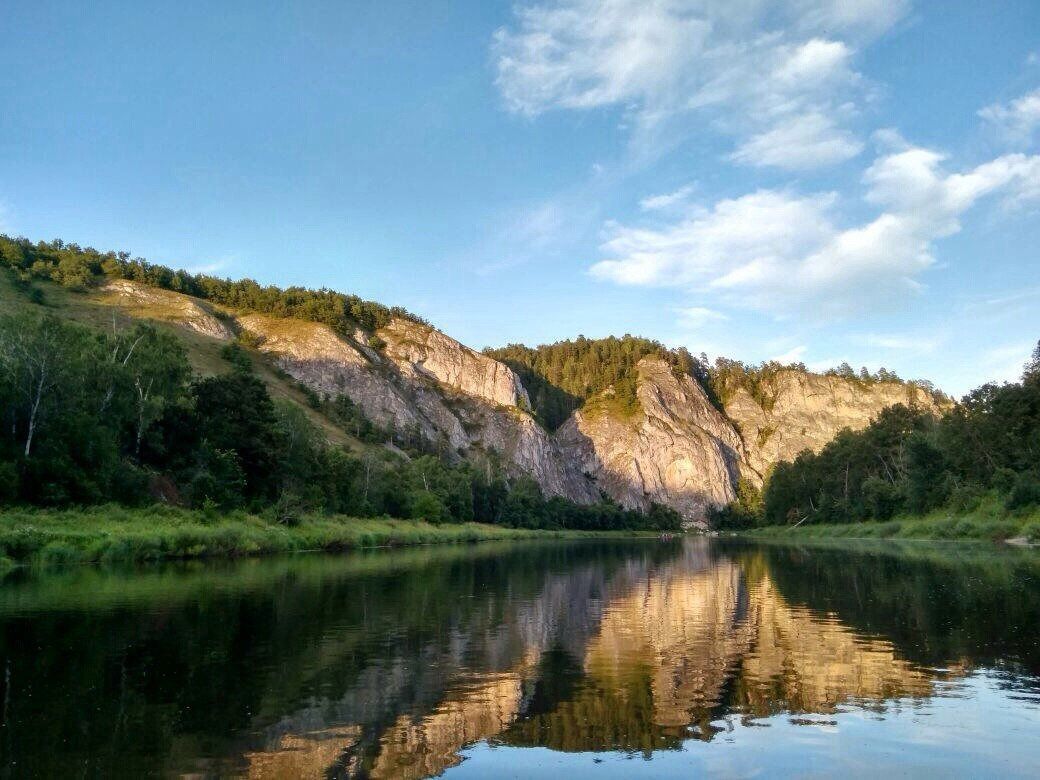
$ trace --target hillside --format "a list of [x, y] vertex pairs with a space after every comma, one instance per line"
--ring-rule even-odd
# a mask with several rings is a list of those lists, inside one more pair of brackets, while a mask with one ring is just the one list
[[[331, 441], [359, 452], [386, 445], [436, 453], [448, 463], [471, 463], [476, 469], [501, 470], [509, 480], [532, 477], [544, 495], [589, 505], [605, 495], [627, 508], [648, 511], [655, 503], [676, 509], [688, 521], [703, 521], [708, 509], [733, 501], [740, 479], [759, 486], [775, 462], [793, 459], [803, 449], [818, 451], [843, 428], [862, 429], [886, 407], [903, 402], [934, 412], [945, 402], [927, 388], [885, 377], [811, 374], [798, 366], [750, 368], [728, 360], [712, 366], [682, 350], [672, 352], [655, 342], [634, 337], [566, 342], [533, 349], [518, 345], [479, 354], [407, 312], [330, 291], [286, 290], [187, 274], [111, 253], [103, 254], [66, 244], [34, 245], [1, 238], [0, 256], [8, 267], [0, 280], [0, 299], [6, 311], [39, 310], [105, 330], [150, 320], [183, 343], [193, 370], [204, 377], [229, 372], [228, 344], [247, 361], [273, 397], [296, 405]], [[383, 431], [380, 436], [361, 436], [362, 429]]]

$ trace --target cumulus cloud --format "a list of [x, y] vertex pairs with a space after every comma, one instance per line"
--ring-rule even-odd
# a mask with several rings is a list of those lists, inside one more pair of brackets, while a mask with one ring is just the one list
[[920, 288], [919, 276], [934, 263], [933, 242], [960, 230], [960, 217], [982, 197], [999, 192], [1009, 199], [1040, 197], [1040, 156], [1006, 155], [961, 173], [946, 173], [942, 167], [944, 156], [932, 150], [911, 146], [879, 157], [864, 173], [865, 201], [879, 210], [873, 219], [849, 226], [839, 225], [839, 202], [834, 192], [803, 195], [789, 191], [761, 190], [737, 198], [721, 200], [709, 208], [695, 207], [673, 223], [648, 227], [608, 223], [600, 251], [606, 257], [591, 267], [593, 275], [622, 284], [668, 286], [715, 292], [728, 303], [783, 316], [799, 314], [838, 317], [875, 306], [893, 303]]
[[1040, 87], [1008, 103], [995, 103], [980, 110], [978, 115], [996, 127], [1009, 140], [1016, 143], [1027, 144], [1031, 141], [1033, 135], [1040, 126]]
[[757, 166], [772, 166], [793, 170], [812, 168], [842, 162], [858, 155], [863, 150], [863, 144], [850, 133], [837, 127], [831, 118], [818, 112], [783, 119], [770, 129], [753, 136], [739, 146], [732, 156], [734, 161]]
[[[743, 139], [735, 158], [751, 164], [798, 168], [815, 167], [858, 155], [861, 145], [840, 125], [855, 112], [854, 99], [862, 94], [863, 80], [852, 65], [858, 49], [874, 36], [887, 30], [905, 14], [908, 4], [895, 0], [822, 0], [714, 2], [710, 0], [555, 0], [516, 8], [514, 25], [497, 30], [493, 43], [498, 85], [508, 109], [531, 117], [552, 109], [586, 110], [603, 107], [622, 107], [642, 132], [693, 112], [707, 112], [714, 126]], [[793, 138], [800, 144], [792, 154], [782, 155], [780, 142]]]

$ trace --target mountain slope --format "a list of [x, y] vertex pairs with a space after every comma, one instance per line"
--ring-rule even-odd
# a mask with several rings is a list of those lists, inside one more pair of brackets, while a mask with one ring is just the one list
[[[902, 402], [937, 411], [940, 403], [925, 389], [890, 379], [839, 374], [819, 375], [791, 367], [768, 366], [758, 371], [729, 361], [725, 382], [715, 381], [708, 366], [683, 350], [668, 350], [656, 342], [632, 337], [568, 342], [532, 349], [518, 345], [479, 354], [406, 312], [330, 291], [287, 290], [184, 274], [136, 260], [62, 246], [20, 244], [17, 258], [1, 257], [19, 273], [62, 282], [37, 281], [50, 312], [102, 328], [143, 318], [174, 329], [187, 348], [194, 369], [204, 375], [229, 370], [221, 352], [229, 342], [241, 345], [272, 394], [298, 404], [332, 441], [361, 449], [367, 447], [321, 410], [343, 396], [394, 440], [418, 442], [449, 460], [501, 466], [509, 476], [534, 478], [544, 494], [590, 504], [605, 494], [627, 508], [648, 510], [655, 503], [675, 508], [688, 522], [703, 521], [708, 510], [733, 500], [740, 478], [759, 486], [775, 462], [792, 459], [803, 449], [818, 451], [843, 428], [863, 428], [884, 408]], [[0, 298], [9, 307], [36, 306], [14, 288], [10, 272], [5, 272]], [[36, 251], [53, 260], [48, 270], [30, 256]]]

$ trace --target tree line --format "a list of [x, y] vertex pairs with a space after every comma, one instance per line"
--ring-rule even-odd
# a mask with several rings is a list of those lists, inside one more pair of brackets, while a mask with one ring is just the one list
[[[290, 524], [307, 512], [422, 518], [432, 522], [484, 521], [519, 527], [592, 529], [679, 528], [679, 515], [661, 507], [645, 514], [626, 510], [606, 500], [582, 507], [559, 498], [545, 498], [534, 480], [510, 477], [492, 457], [486, 464], [456, 463], [418, 449], [411, 458], [381, 446], [366, 446], [359, 452], [331, 444], [298, 404], [274, 401], [240, 348], [225, 349], [228, 372], [208, 377], [193, 376], [183, 346], [172, 333], [143, 322], [127, 329], [98, 330], [31, 310], [0, 317], [0, 503], [61, 507], [111, 502], [140, 506], [160, 501], [223, 511], [242, 507]], [[345, 398], [316, 400], [338, 412], [340, 421], [373, 442], [386, 435]]]
[[528, 391], [536, 418], [549, 430], [555, 430], [586, 401], [609, 387], [613, 388], [615, 402], [623, 409], [635, 407], [637, 400], [637, 364], [646, 357], [658, 358], [669, 364], [678, 375], [688, 374], [703, 382], [707, 379], [706, 358], [696, 359], [685, 349], [670, 350], [658, 342], [626, 334], [622, 337], [610, 337], [599, 339], [578, 338], [532, 348], [519, 344], [511, 344], [505, 347], [485, 350], [486, 354], [506, 364], [518, 374]]
[[793, 462], [776, 464], [761, 495], [748, 484], [741, 484], [738, 501], [717, 513], [715, 521], [725, 527], [811, 523], [844, 523], [889, 519], [898, 514], [920, 515], [944, 507], [967, 512], [977, 507], [986, 496], [996, 496], [1009, 511], [1040, 505], [1040, 343], [1018, 383], [986, 384], [966, 395], [961, 402], [939, 417], [912, 405], [896, 405], [881, 412], [867, 428], [856, 432], [846, 429], [818, 453], [802, 452]]
[[59, 240], [33, 243], [28, 240], [0, 234], [0, 267], [6, 266], [24, 279], [46, 279], [76, 290], [83, 290], [109, 279], [125, 279], [193, 296], [242, 311], [262, 313], [323, 323], [342, 335], [352, 335], [358, 326], [370, 332], [387, 325], [395, 316], [426, 324], [424, 320], [400, 307], [389, 307], [351, 295], [326, 289], [316, 290], [298, 287], [284, 289], [274, 286], [263, 286], [250, 279], [235, 281], [173, 269], [138, 258], [131, 258], [128, 252], [103, 252]]

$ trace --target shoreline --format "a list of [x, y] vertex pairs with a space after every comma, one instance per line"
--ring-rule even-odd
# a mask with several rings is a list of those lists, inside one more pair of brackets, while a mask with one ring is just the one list
[[988, 542], [1028, 548], [1040, 545], [1040, 510], [1018, 515], [994, 511], [989, 507], [982, 507], [979, 511], [965, 512], [938, 511], [919, 517], [899, 516], [887, 521], [869, 521], [844, 524], [826, 524], [793, 526], [766, 526], [736, 531], [735, 536], [748, 539], [777, 540], [787, 539], [800, 541], [818, 539], [851, 540], [901, 540], [977, 542]]
[[657, 532], [633, 530], [601, 531], [513, 528], [475, 522], [460, 524], [433, 524], [420, 520], [318, 515], [308, 515], [291, 525], [278, 523], [242, 510], [220, 513], [163, 506], [136, 508], [109, 505], [80, 509], [11, 508], [0, 510], [0, 571], [18, 566], [121, 563], [212, 558], [228, 559], [298, 552], [341, 552], [351, 550], [534, 539], [656, 538]]

